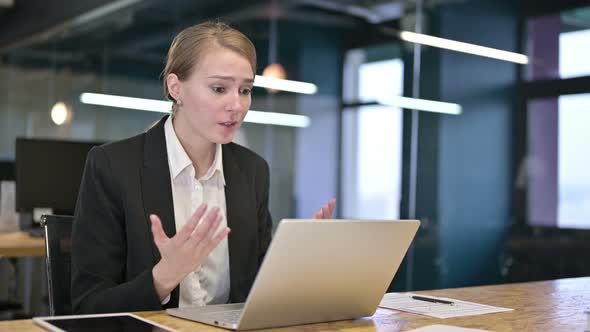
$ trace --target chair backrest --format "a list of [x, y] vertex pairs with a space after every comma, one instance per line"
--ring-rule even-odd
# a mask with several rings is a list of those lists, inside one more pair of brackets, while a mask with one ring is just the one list
[[73, 216], [45, 215], [42, 218], [42, 225], [45, 231], [46, 253], [46, 262], [49, 298], [50, 314], [53, 316], [71, 314], [70, 279], [71, 281], [71, 234], [73, 223]]

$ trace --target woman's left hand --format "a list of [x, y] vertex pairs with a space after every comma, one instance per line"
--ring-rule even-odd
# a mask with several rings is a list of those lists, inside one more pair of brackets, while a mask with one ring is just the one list
[[336, 203], [336, 199], [332, 199], [327, 205], [325, 205], [318, 211], [313, 215], [312, 219], [332, 219], [333, 215], [334, 208]]

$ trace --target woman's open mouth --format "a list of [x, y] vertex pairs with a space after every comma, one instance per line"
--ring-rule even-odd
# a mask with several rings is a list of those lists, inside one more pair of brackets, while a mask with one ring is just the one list
[[223, 122], [219, 124], [227, 128], [231, 128], [236, 126], [238, 122], [234, 121], [230, 121], [226, 122]]

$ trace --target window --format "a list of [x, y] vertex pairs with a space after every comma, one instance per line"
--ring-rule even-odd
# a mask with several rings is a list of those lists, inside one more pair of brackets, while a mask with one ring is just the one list
[[560, 33], [559, 44], [559, 72], [561, 78], [570, 78], [590, 75], [590, 61], [587, 60], [590, 55], [590, 29], [585, 30], [567, 32]]
[[589, 94], [569, 95], [558, 97], [558, 219], [558, 226], [568, 228], [590, 228], [590, 154], [588, 150], [588, 142], [590, 142], [590, 92]]
[[[590, 6], [571, 10], [552, 15], [527, 18], [527, 51], [532, 60], [527, 67], [527, 81], [524, 85], [527, 103], [527, 152], [520, 169], [526, 171], [527, 220], [530, 225], [580, 229], [590, 229], [590, 171], [586, 171], [590, 163], [590, 153], [586, 152], [590, 136], [588, 125], [590, 121], [590, 87], [583, 83], [590, 79], [590, 26]], [[520, 171], [517, 185], [523, 177]]]
[[590, 7], [565, 11], [559, 14], [528, 18], [527, 23], [527, 43], [526, 47], [530, 60], [527, 70], [526, 79], [531, 80], [554, 79], [565, 79], [590, 75], [590, 62], [586, 60], [590, 55]]
[[590, 140], [590, 132], [587, 127], [590, 122], [590, 93], [537, 99], [530, 101], [528, 105], [529, 118], [528, 125], [528, 156], [526, 161], [528, 177], [528, 211], [529, 223], [536, 226], [556, 226], [562, 228], [585, 228], [590, 229], [590, 173], [587, 169], [590, 164], [590, 154], [586, 152], [587, 144]]
[[[398, 219], [401, 189], [402, 110], [389, 107], [366, 106], [353, 109], [347, 109], [343, 111], [342, 190], [342, 214], [344, 218], [365, 219]], [[353, 84], [353, 89], [345, 85], [345, 98], [361, 101], [372, 101], [379, 97], [391, 95], [403, 95], [403, 62], [399, 59], [365, 62], [362, 51], [356, 50], [356, 64], [354, 53], [347, 58], [345, 72], [354, 77], [352, 81], [345, 78], [345, 84]]]

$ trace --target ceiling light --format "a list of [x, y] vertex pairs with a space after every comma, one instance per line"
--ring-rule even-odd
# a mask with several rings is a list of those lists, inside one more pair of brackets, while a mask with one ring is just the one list
[[[159, 100], [140, 98], [112, 95], [93, 93], [82, 93], [80, 96], [80, 101], [85, 104], [104, 106], [110, 107], [130, 109], [164, 113], [169, 113], [172, 106], [172, 102]], [[310, 118], [302, 115], [281, 113], [267, 112], [250, 110], [244, 120], [244, 122], [262, 124], [296, 127], [304, 128], [310, 125]]]
[[528, 56], [521, 54], [473, 44], [422, 34], [406, 31], [401, 31], [399, 34], [400, 39], [409, 42], [441, 48], [490, 58], [522, 64], [527, 64], [529, 60]]
[[71, 115], [71, 111], [70, 110], [64, 102], [58, 102], [53, 105], [53, 106], [50, 113], [52, 121], [57, 125], [60, 126], [67, 122]]
[[317, 93], [318, 88], [315, 84], [297, 81], [280, 79], [271, 77], [256, 75], [254, 83], [254, 86], [259, 87], [276, 90], [286, 91], [305, 94], [313, 94]]
[[394, 96], [385, 98], [380, 98], [376, 101], [382, 105], [416, 110], [447, 114], [458, 115], [462, 113], [462, 108], [459, 104], [422, 99], [405, 97], [399, 96]]

